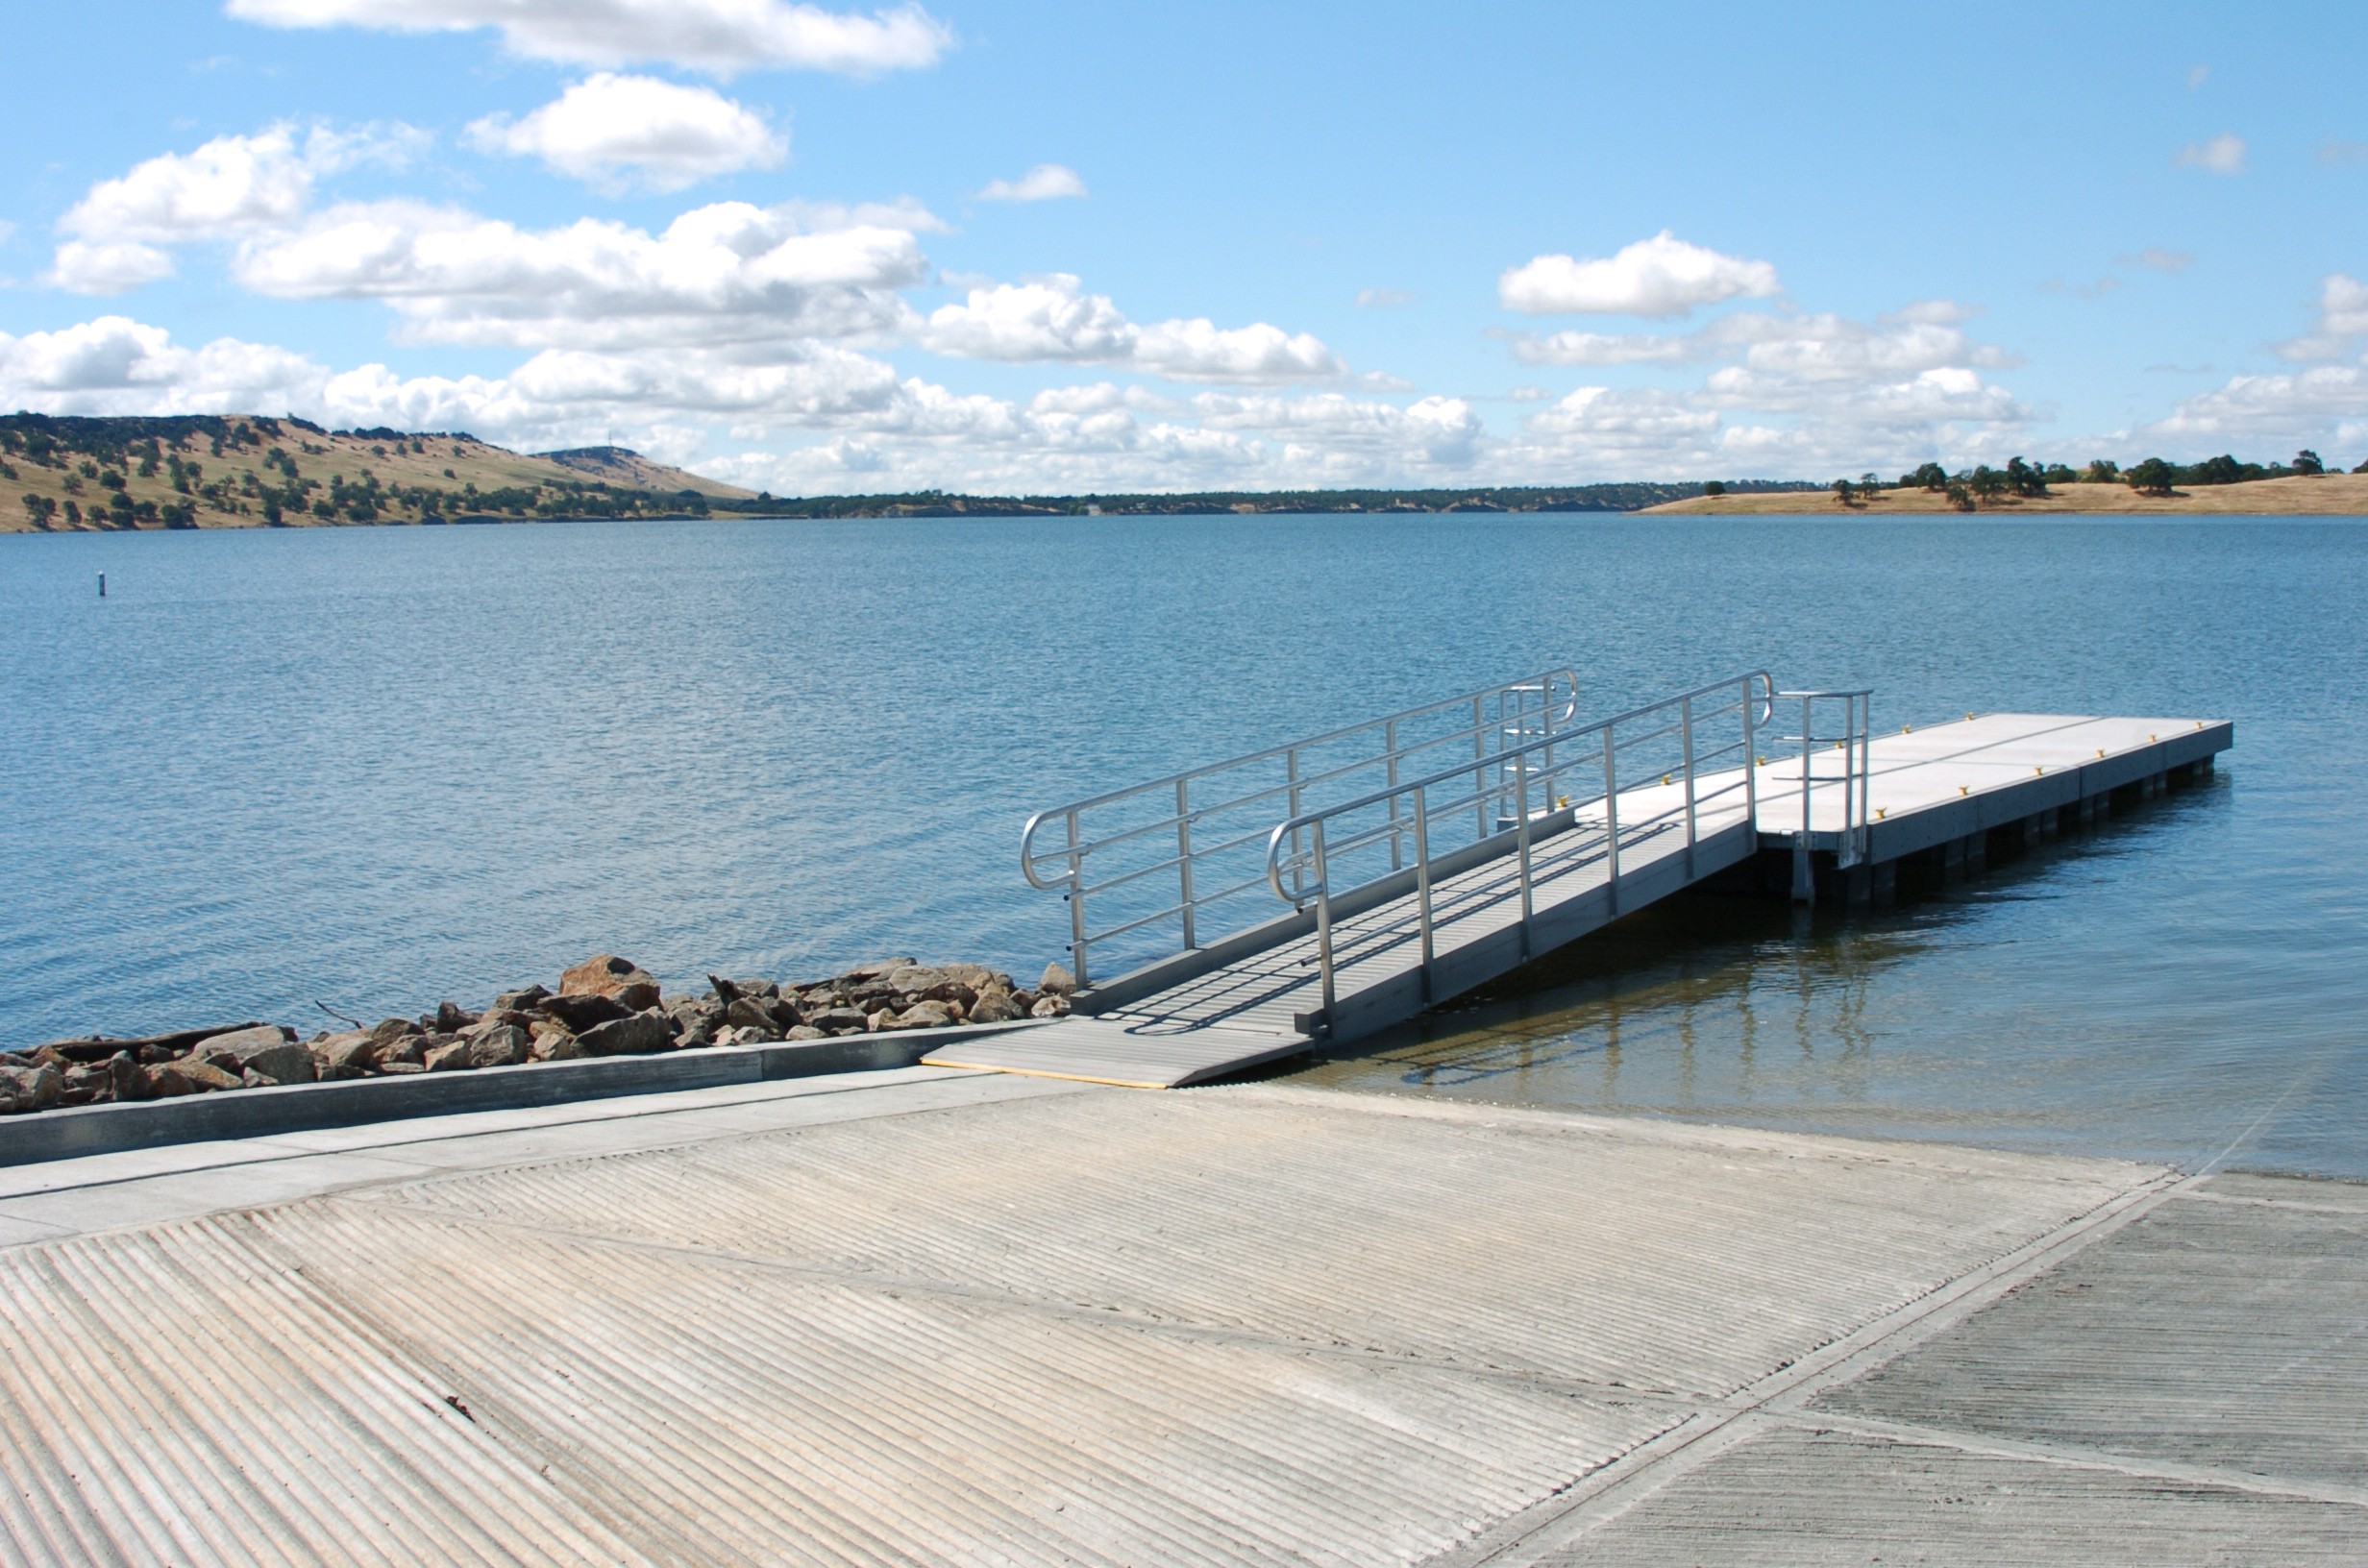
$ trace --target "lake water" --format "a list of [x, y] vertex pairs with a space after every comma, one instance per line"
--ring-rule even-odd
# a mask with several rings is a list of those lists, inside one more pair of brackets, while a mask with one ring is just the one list
[[2235, 718], [2238, 743], [2215, 777], [1929, 897], [1856, 912], [1690, 897], [1623, 924], [1456, 1009], [1294, 1071], [1305, 1083], [2368, 1177], [2367, 524], [2356, 522], [1454, 517], [573, 525], [0, 538], [0, 1045], [257, 1017], [317, 1023], [316, 1000], [363, 1018], [483, 998], [602, 948], [627, 953], [674, 985], [715, 971], [807, 976], [893, 950], [1034, 970], [1061, 952], [1064, 908], [1020, 881], [1016, 834], [1026, 812], [1061, 798], [1557, 663], [1580, 670], [1591, 713], [1762, 665], [1787, 685], [1874, 686], [1879, 727], [1987, 708]]

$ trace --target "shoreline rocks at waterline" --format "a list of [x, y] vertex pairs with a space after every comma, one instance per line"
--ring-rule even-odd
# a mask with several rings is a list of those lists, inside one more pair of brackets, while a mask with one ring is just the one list
[[1005, 972], [972, 964], [924, 965], [907, 956], [862, 965], [831, 978], [802, 983], [709, 975], [703, 992], [668, 995], [645, 969], [616, 955], [600, 954], [562, 972], [556, 992], [537, 984], [504, 992], [479, 1012], [442, 1001], [432, 1014], [300, 1039], [294, 1028], [256, 1021], [133, 1039], [84, 1038], [0, 1053], [0, 1115], [341, 1079], [466, 1070], [528, 1063], [783, 1041], [1064, 1016], [1076, 984], [1064, 967], [1051, 964], [1032, 991]]

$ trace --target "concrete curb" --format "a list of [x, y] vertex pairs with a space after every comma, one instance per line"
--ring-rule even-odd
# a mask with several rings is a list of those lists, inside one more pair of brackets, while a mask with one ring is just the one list
[[698, 1048], [645, 1056], [594, 1058], [453, 1072], [336, 1081], [32, 1113], [0, 1118], [0, 1167], [195, 1141], [256, 1137], [456, 1113], [531, 1108], [584, 1100], [914, 1066], [927, 1053], [952, 1041], [1040, 1026], [1044, 1019], [1010, 1023], [876, 1033], [809, 1041]]

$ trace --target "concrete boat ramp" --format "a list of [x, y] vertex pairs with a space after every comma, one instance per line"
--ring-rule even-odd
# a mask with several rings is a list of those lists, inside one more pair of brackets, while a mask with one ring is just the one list
[[1563, 670], [1038, 814], [1023, 841], [1026, 875], [1068, 899], [1077, 971], [1091, 980], [1100, 948], [1141, 952], [1147, 933], [1168, 935], [1174, 948], [1077, 995], [1077, 1017], [1048, 1029], [960, 1042], [928, 1063], [1157, 1089], [1202, 1082], [1395, 1024], [1682, 889], [1709, 883], [1761, 887], [1801, 900], [1886, 896], [1903, 866], [1979, 863], [1995, 834], [2033, 838], [2208, 770], [2234, 739], [2229, 721], [1995, 713], [1874, 734], [1866, 692], [1779, 693], [1764, 674], [1739, 676], [1606, 720], [1580, 722], [1574, 676]]
[[908, 1068], [88, 1157], [0, 1171], [0, 1563], [898, 1564], [2335, 1563], [2368, 1551], [2368, 1188], [1244, 1085], [1160, 1094], [1022, 1076]]
[[1781, 695], [1757, 674], [1590, 725], [1561, 671], [1041, 816], [1025, 840], [1029, 877], [1066, 892], [1086, 1016], [940, 1047], [966, 1063], [718, 1082], [711, 1063], [650, 1059], [689, 1088], [326, 1127], [251, 1090], [282, 1131], [0, 1165], [0, 1564], [1237, 1564], [2357, 1563], [2368, 1551], [2368, 1187], [2157, 1167], [1231, 1083], [1160, 1094], [1081, 1079], [1165, 1086], [1380, 1025], [1677, 889], [1717, 875], [1801, 897], [1876, 897], [1901, 863], [1956, 860], [2208, 765], [2231, 733], [2214, 722], [1987, 715], [1875, 736], [1862, 693]]

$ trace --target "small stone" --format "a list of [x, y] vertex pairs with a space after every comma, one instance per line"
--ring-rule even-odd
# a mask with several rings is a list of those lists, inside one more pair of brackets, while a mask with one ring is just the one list
[[1024, 1016], [1030, 1013], [1039, 997], [1035, 992], [1015, 989], [1012, 994], [1012, 1004]]
[[883, 979], [897, 969], [916, 967], [919, 961], [909, 955], [881, 960], [851, 968], [838, 978], [851, 982], [862, 982]]
[[945, 1027], [956, 1021], [945, 1004], [933, 1001], [922, 1001], [906, 1010], [882, 1026], [886, 1029], [900, 1030]]
[[1078, 986], [1073, 974], [1069, 968], [1056, 961], [1048, 965], [1037, 988], [1041, 992], [1048, 992], [1056, 996], [1066, 996], [1073, 993]]
[[63, 1095], [67, 1097], [66, 1103], [81, 1103], [108, 1097], [111, 1091], [111, 1076], [103, 1064], [77, 1064], [63, 1074]]
[[865, 1029], [868, 1025], [867, 1016], [859, 1010], [850, 1007], [841, 1006], [826, 1009], [810, 1015], [805, 1022], [810, 1026], [832, 1034]]
[[380, 1072], [389, 1071], [400, 1066], [417, 1068], [423, 1066], [428, 1043], [427, 1037], [416, 1033], [397, 1035], [389, 1042], [374, 1047], [373, 1058]]
[[983, 966], [967, 964], [947, 964], [939, 967], [951, 978], [980, 992], [992, 988], [1012, 989], [1011, 977], [1007, 974]]
[[478, 1021], [478, 1016], [467, 1011], [449, 1001], [440, 1001], [436, 1009], [433, 1019], [434, 1031], [445, 1033], [457, 1033]]
[[193, 1055], [185, 1057], [146, 1069], [154, 1091], [160, 1096], [229, 1090], [244, 1087], [242, 1079]]
[[586, 1054], [577, 1037], [561, 1029], [549, 1028], [533, 1037], [530, 1052], [532, 1059], [555, 1062], [580, 1059]]
[[600, 1025], [631, 1017], [636, 1010], [626, 1006], [619, 998], [599, 994], [563, 994], [548, 998], [541, 1004], [541, 1012], [580, 1036]]
[[1067, 1016], [1071, 1011], [1071, 1005], [1066, 997], [1055, 994], [1048, 994], [1039, 998], [1030, 1011], [1030, 1016], [1036, 1017], [1056, 1017]]
[[190, 1054], [236, 1075], [250, 1086], [313, 1082], [315, 1069], [312, 1052], [293, 1040], [292, 1033], [276, 1026], [266, 1025], [209, 1038], [193, 1048]]
[[503, 1025], [493, 1029], [475, 1033], [461, 1041], [467, 1052], [471, 1068], [479, 1068], [514, 1065], [528, 1061], [530, 1039], [526, 1030], [515, 1025]]
[[412, 1019], [389, 1017], [368, 1031], [373, 1043], [382, 1049], [407, 1036], [417, 1036], [425, 1033]]
[[975, 1023], [995, 1023], [1014, 1020], [1022, 1017], [1022, 1012], [1014, 1003], [1012, 995], [1007, 990], [990, 989], [979, 993], [975, 1002], [968, 1009], [967, 1020]]
[[760, 1031], [769, 1037], [777, 1037], [781, 1027], [767, 1004], [760, 999], [743, 994], [729, 1004], [725, 1013], [726, 1021], [736, 1029]]
[[802, 1024], [788, 1030], [784, 1039], [793, 1041], [812, 1041], [827, 1038], [826, 1031], [811, 1025]]
[[467, 1070], [475, 1065], [471, 1059], [472, 1042], [464, 1041], [455, 1040], [449, 1042], [433, 1046], [426, 1051], [423, 1062], [425, 1071], [432, 1072]]
[[64, 1074], [56, 1066], [46, 1064], [0, 1066], [0, 1101], [9, 1112], [43, 1110], [56, 1105], [64, 1091]]
[[105, 1064], [110, 1079], [111, 1097], [119, 1102], [128, 1102], [148, 1098], [148, 1081], [136, 1057], [128, 1050], [119, 1052]]
[[423, 1063], [415, 1061], [390, 1061], [382, 1064], [380, 1070], [384, 1075], [401, 1075], [420, 1073], [427, 1070]]
[[606, 1056], [650, 1054], [667, 1049], [673, 1042], [673, 1027], [664, 1013], [652, 1009], [600, 1024], [577, 1035], [584, 1055]]
[[950, 978], [943, 969], [926, 966], [909, 966], [894, 971], [883, 977], [888, 985], [900, 993], [922, 996], [927, 994], [932, 989], [949, 983]]
[[495, 998], [494, 1005], [496, 1009], [527, 1012], [534, 1009], [553, 994], [539, 983], [520, 989], [501, 993]]
[[599, 954], [565, 970], [561, 976], [560, 996], [593, 995], [613, 998], [630, 1013], [656, 1007], [661, 992], [655, 980], [633, 962], [611, 954]]
[[886, 1027], [898, 1015], [885, 1007], [867, 1015], [866, 1027], [869, 1031], [876, 1032]]

